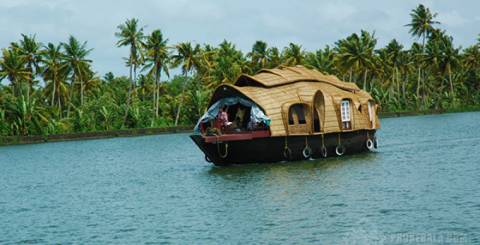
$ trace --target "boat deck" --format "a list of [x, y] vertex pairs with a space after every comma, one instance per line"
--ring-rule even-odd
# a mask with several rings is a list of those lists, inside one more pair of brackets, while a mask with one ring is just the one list
[[204, 139], [206, 144], [207, 143], [225, 142], [232, 141], [251, 140], [257, 138], [261, 138], [270, 137], [271, 135], [270, 131], [268, 130], [262, 130], [260, 131], [250, 131], [244, 132], [228, 133], [221, 135], [206, 136], [202, 136]]

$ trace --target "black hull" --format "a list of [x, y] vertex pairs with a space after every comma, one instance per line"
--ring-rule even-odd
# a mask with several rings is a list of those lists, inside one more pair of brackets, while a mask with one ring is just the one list
[[[322, 158], [322, 135], [296, 136], [287, 136], [287, 142], [288, 150], [285, 150], [285, 141], [286, 137], [273, 137], [257, 138], [250, 140], [233, 141], [214, 143], [206, 143], [201, 135], [191, 135], [190, 137], [205, 154], [206, 161], [210, 161], [216, 165], [240, 164], [247, 163], [268, 163], [284, 161], [293, 161], [304, 160], [310, 157], [305, 157], [304, 150], [307, 142], [312, 151], [311, 158]], [[327, 157], [338, 156], [336, 152], [340, 135], [340, 142], [345, 155], [369, 151], [366, 143], [368, 139], [375, 141], [375, 130], [361, 130], [359, 131], [325, 134], [323, 138], [327, 153]], [[343, 151], [339, 148], [340, 153]]]

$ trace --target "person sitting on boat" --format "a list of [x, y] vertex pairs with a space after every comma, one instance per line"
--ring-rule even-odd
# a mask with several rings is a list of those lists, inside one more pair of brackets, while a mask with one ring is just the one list
[[244, 121], [245, 109], [244, 109], [240, 107], [236, 109], [238, 110], [237, 111], [235, 115], [235, 119], [230, 126], [235, 132], [240, 132], [243, 130], [244, 126]]
[[227, 112], [228, 108], [229, 107], [225, 106], [221, 108], [217, 116], [216, 123], [216, 127], [221, 129], [225, 129], [229, 127], [232, 123], [233, 122], [229, 122], [228, 118], [228, 114]]

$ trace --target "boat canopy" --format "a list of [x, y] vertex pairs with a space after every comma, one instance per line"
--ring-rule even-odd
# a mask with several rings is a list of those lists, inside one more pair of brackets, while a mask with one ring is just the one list
[[271, 121], [260, 108], [259, 106], [252, 101], [239, 97], [226, 97], [228, 98], [223, 98], [215, 102], [199, 120], [196, 125], [194, 129], [194, 133], [200, 133], [200, 126], [202, 123], [206, 123], [216, 118], [218, 114], [220, 109], [224, 106], [229, 106], [233, 105], [238, 104], [251, 108], [250, 117], [250, 122], [255, 123], [263, 123], [267, 126], [269, 126]]

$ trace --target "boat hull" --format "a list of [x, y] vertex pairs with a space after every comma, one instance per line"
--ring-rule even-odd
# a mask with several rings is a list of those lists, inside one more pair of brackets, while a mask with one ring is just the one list
[[[322, 151], [322, 144], [326, 149], [326, 157], [338, 156], [337, 151], [343, 155], [353, 154], [368, 151], [367, 140], [370, 139], [376, 143], [375, 130], [357, 130], [359, 131], [326, 134], [322, 135], [294, 136], [288, 136], [255, 138], [250, 140], [239, 140], [220, 142], [206, 142], [205, 138], [200, 135], [191, 135], [190, 137], [203, 152], [206, 160], [217, 165], [222, 165], [252, 163], [268, 163], [284, 161], [293, 161], [304, 160], [310, 158], [321, 158], [325, 157], [325, 150]], [[311, 154], [304, 154], [309, 152], [304, 151], [307, 144], [311, 150]], [[342, 147], [337, 148], [339, 140]]]

